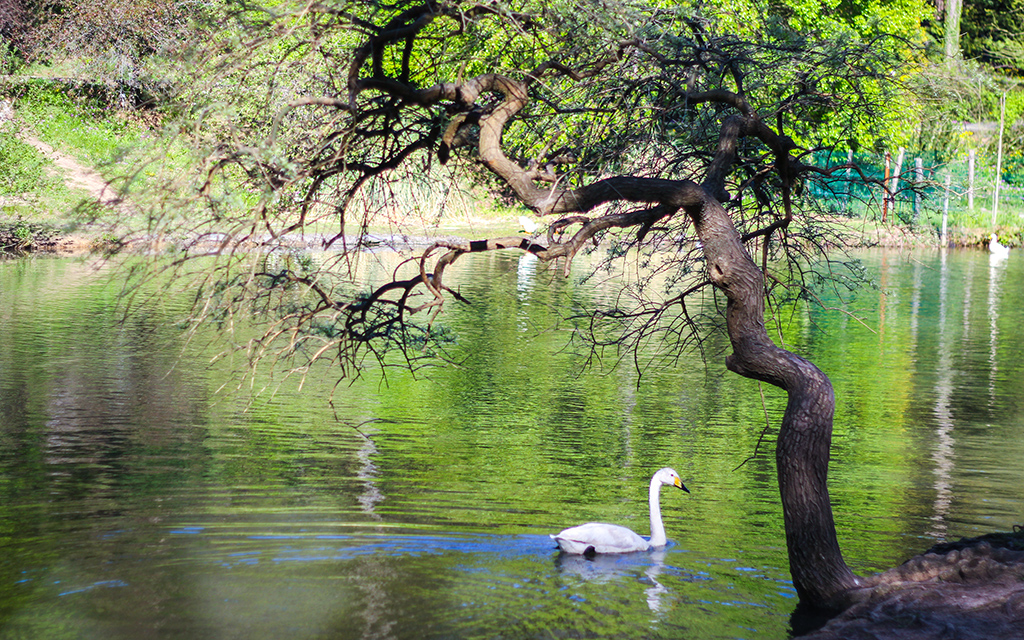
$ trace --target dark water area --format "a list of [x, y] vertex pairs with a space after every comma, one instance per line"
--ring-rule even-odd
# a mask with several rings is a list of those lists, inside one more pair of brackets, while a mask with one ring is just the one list
[[[215, 360], [204, 340], [185, 344], [173, 302], [119, 320], [116, 286], [81, 260], [31, 259], [0, 263], [0, 638], [786, 638], [796, 598], [789, 578], [771, 445], [785, 397], [725, 371], [720, 358], [728, 342], [713, 338], [707, 363], [694, 353], [638, 379], [633, 366], [585, 369], [583, 356], [565, 348], [571, 329], [553, 303], [565, 288], [601, 290], [600, 285], [548, 278], [514, 256], [489, 255], [466, 261], [458, 282], [474, 305], [453, 305], [442, 318], [458, 338], [450, 353], [458, 364], [409, 375], [395, 371], [336, 388], [331, 370], [312, 371], [303, 382], [256, 380], [257, 395], [237, 390], [238, 362]], [[827, 308], [794, 305], [778, 312], [782, 325], [773, 336], [822, 367], [836, 386], [837, 406], [829, 484], [846, 561], [859, 573], [885, 569], [942, 540], [1012, 529], [1024, 516], [1024, 254], [993, 263], [985, 253], [868, 252], [858, 255], [879, 286], [822, 298]], [[651, 473], [662, 465], [675, 467], [692, 493], [663, 492], [662, 509], [671, 545], [660, 552], [585, 560], [559, 556], [547, 534], [589, 520], [616, 522], [648, 535], [646, 489]], [[759, 448], [767, 414], [771, 427]]]

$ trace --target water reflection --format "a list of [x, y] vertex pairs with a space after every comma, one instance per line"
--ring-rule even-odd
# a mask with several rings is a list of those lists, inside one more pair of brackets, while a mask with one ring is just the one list
[[654, 612], [661, 612], [667, 610], [665, 599], [670, 590], [658, 581], [658, 577], [664, 569], [665, 563], [665, 550], [656, 550], [651, 552], [651, 560], [652, 564], [643, 571], [651, 586], [645, 589], [646, 600], [649, 608]]
[[[558, 329], [563, 292], [591, 308], [616, 291], [610, 276], [591, 290], [577, 278], [536, 278], [535, 264], [510, 256], [465, 256], [449, 274], [474, 304], [453, 306], [444, 317], [459, 339], [451, 355], [461, 366], [358, 382], [335, 390], [331, 371], [311, 372], [302, 391], [283, 385], [272, 399], [214, 395], [234, 374], [223, 360], [210, 367], [208, 353], [183, 351], [167, 308], [118, 324], [111, 305], [116, 293], [65, 261], [0, 263], [0, 564], [0, 634], [12, 637], [351, 638], [569, 636], [604, 638], [785, 638], [795, 598], [789, 579], [771, 447], [737, 469], [756, 449], [766, 411], [775, 425], [786, 397], [766, 387], [764, 408], [756, 385], [724, 371], [718, 358], [683, 357], [665, 371], [647, 371], [639, 387], [635, 368], [585, 370], [582, 357], [564, 348], [570, 328]], [[824, 302], [845, 312], [797, 310], [781, 337], [830, 373], [838, 397], [832, 488], [843, 551], [859, 569], [892, 566], [938, 539], [1008, 529], [1019, 522], [1024, 469], [1024, 361], [1006, 355], [1024, 352], [1024, 267], [1014, 259], [992, 265], [983, 253], [863, 254], [866, 264], [885, 284], [883, 291]], [[636, 526], [646, 515], [645, 485], [653, 470], [669, 464], [682, 471], [694, 495], [662, 514], [676, 546], [634, 558], [560, 559], [546, 534], [567, 521], [612, 521]], [[707, 353], [725, 353], [728, 341], [712, 335]]]
[[988, 303], [987, 307], [989, 324], [989, 400], [990, 407], [994, 405], [996, 398], [996, 386], [995, 382], [998, 375], [998, 360], [997, 362], [999, 304], [1002, 296], [1001, 287], [1003, 274], [1007, 259], [1005, 253], [989, 253], [989, 260]]
[[539, 261], [537, 257], [531, 253], [524, 253], [518, 258], [517, 265], [517, 292], [521, 298], [527, 294], [533, 287], [537, 272]]
[[380, 520], [379, 514], [375, 513], [375, 507], [384, 500], [384, 496], [379, 487], [377, 481], [379, 471], [372, 458], [379, 453], [372, 436], [377, 430], [364, 428], [359, 432], [363, 437], [363, 445], [357, 450], [356, 456], [361, 464], [356, 476], [364, 482], [365, 490], [357, 497], [363, 512], [375, 520]]
[[938, 357], [936, 361], [936, 372], [934, 416], [936, 425], [935, 436], [936, 444], [931, 458], [935, 463], [935, 497], [931, 519], [933, 526], [928, 530], [928, 535], [940, 540], [945, 538], [947, 532], [946, 515], [949, 511], [953, 495], [952, 488], [952, 477], [955, 466], [953, 457], [954, 453], [955, 441], [952, 436], [953, 418], [950, 408], [950, 401], [953, 390], [953, 374], [952, 347], [955, 339], [949, 335], [949, 329], [946, 322], [949, 290], [949, 260], [947, 251], [941, 251], [939, 267], [939, 303], [937, 324], [938, 334]]
[[656, 613], [665, 609], [669, 589], [658, 580], [661, 573], [665, 570], [666, 550], [660, 549], [654, 551], [623, 554], [601, 554], [591, 557], [559, 552], [555, 560], [555, 566], [562, 575], [567, 575], [583, 580], [600, 584], [642, 575], [641, 582], [646, 585], [644, 589], [644, 599], [649, 609]]

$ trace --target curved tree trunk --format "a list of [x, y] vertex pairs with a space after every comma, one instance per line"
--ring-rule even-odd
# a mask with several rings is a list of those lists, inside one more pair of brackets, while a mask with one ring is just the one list
[[837, 540], [827, 484], [827, 477], [834, 408], [833, 390], [828, 377], [809, 361], [776, 346], [768, 336], [764, 322], [764, 300], [763, 275], [744, 248], [728, 214], [720, 204], [709, 196], [703, 207], [687, 207], [703, 245], [712, 280], [727, 296], [727, 323], [733, 351], [726, 361], [727, 367], [738, 374], [772, 384], [788, 391], [789, 399], [777, 441], [776, 460], [791, 571], [795, 587], [802, 601], [813, 606], [833, 608], [839, 604], [840, 596], [860, 583], [844, 562]]

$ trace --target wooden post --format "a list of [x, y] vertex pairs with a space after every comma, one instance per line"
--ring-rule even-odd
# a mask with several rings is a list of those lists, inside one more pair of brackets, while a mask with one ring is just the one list
[[915, 161], [914, 179], [915, 185], [913, 196], [913, 212], [912, 225], [916, 227], [919, 220], [921, 200], [921, 195], [919, 191], [923, 185], [923, 163], [922, 159], [918, 157]]
[[904, 147], [899, 147], [894, 170], [892, 174], [888, 190], [889, 204], [894, 216], [896, 215], [896, 194], [899, 189], [899, 184], [905, 151]]
[[948, 247], [948, 220], [949, 194], [951, 190], [951, 174], [947, 172], [945, 178], [945, 190], [940, 239], [941, 246], [944, 248]]
[[884, 155], [884, 171], [882, 185], [883, 189], [882, 200], [882, 224], [886, 223], [888, 210], [889, 198], [888, 190], [890, 175], [890, 167], [891, 155], [889, 151], [886, 151]]
[[995, 179], [995, 186], [992, 211], [992, 219], [991, 219], [993, 230], [996, 227], [999, 201], [999, 196], [1001, 177], [1001, 170], [1002, 148], [1005, 119], [1005, 107], [1006, 93], [1004, 92], [1000, 99], [1000, 125], [997, 150], [997, 159]]
[[976, 153], [975, 149], [970, 149], [968, 152], [968, 207], [972, 212], [974, 208], [974, 200], [975, 184], [974, 186]]
[[850, 202], [852, 198], [852, 183], [850, 179], [854, 156], [854, 151], [850, 149], [847, 156], [847, 165], [850, 165], [845, 169], [846, 185], [846, 203], [845, 210], [849, 212], [850, 206]]

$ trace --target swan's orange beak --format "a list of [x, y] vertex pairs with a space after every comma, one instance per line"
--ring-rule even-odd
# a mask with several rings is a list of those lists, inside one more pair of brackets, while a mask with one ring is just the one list
[[678, 477], [674, 479], [674, 486], [675, 486], [681, 489], [685, 492], [689, 493], [689, 491]]

